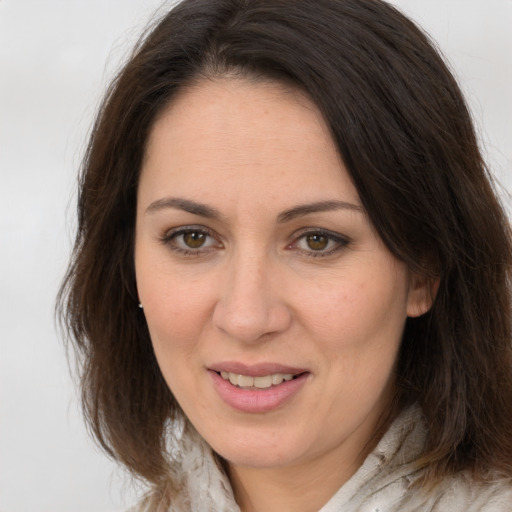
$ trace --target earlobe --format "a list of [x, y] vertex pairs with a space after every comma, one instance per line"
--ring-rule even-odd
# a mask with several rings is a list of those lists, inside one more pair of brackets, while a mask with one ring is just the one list
[[412, 318], [421, 316], [430, 310], [436, 297], [439, 287], [440, 281], [439, 277], [434, 278], [414, 273], [411, 276], [408, 299], [407, 312], [407, 316]]

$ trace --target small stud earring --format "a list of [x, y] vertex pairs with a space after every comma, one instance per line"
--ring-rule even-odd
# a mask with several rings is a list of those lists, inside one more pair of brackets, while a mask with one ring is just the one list
[[140, 309], [143, 309], [143, 307], [141, 303], [139, 301], [138, 306]]

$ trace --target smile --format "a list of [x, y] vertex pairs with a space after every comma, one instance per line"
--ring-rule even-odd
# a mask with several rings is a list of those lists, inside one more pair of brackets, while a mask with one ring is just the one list
[[311, 373], [306, 370], [300, 370], [279, 365], [263, 365], [248, 367], [238, 364], [222, 364], [230, 368], [210, 368], [209, 371], [214, 389], [223, 402], [231, 408], [244, 413], [266, 413], [284, 406], [294, 397], [299, 394], [311, 377]]
[[277, 373], [255, 377], [223, 371], [219, 373], [224, 380], [228, 380], [233, 385], [245, 389], [249, 389], [253, 388], [260, 389], [265, 389], [282, 384], [283, 381], [289, 381], [296, 377], [292, 374]]

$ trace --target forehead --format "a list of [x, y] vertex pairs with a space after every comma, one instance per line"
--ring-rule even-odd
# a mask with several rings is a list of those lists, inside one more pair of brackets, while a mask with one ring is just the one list
[[345, 169], [324, 119], [315, 104], [299, 90], [276, 82], [253, 82], [242, 79], [217, 79], [201, 81], [179, 93], [156, 121], [149, 138], [141, 177], [139, 193], [144, 196], [149, 189], [154, 194], [159, 189], [172, 189], [173, 195], [203, 194], [202, 201], [220, 195], [225, 197], [231, 194], [248, 197], [263, 193], [266, 197], [286, 193], [299, 202], [325, 199], [325, 194], [330, 193], [339, 199], [356, 201], [357, 194]]

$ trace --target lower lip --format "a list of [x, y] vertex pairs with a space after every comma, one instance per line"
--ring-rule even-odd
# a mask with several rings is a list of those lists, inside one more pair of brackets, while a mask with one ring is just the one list
[[233, 409], [243, 412], [250, 413], [262, 413], [271, 411], [278, 408], [297, 394], [307, 380], [309, 373], [305, 373], [294, 379], [289, 381], [284, 381], [280, 384], [266, 389], [243, 389], [233, 385], [215, 372], [210, 370], [209, 372], [212, 378], [215, 387], [222, 400]]

